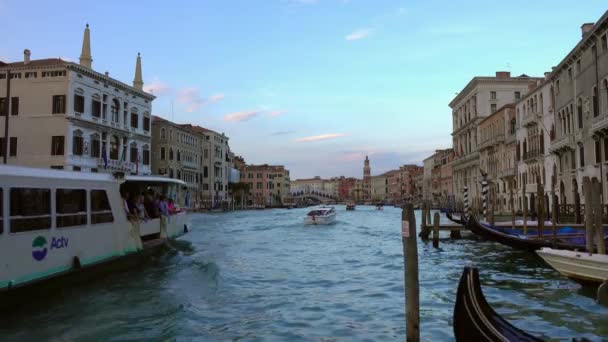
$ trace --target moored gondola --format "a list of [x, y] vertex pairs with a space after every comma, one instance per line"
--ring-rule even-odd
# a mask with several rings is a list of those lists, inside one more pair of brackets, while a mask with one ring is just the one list
[[466, 222], [462, 216], [457, 217], [453, 216], [453, 213], [451, 212], [446, 212], [446, 216], [447, 218], [455, 223], [462, 225], [466, 225]]
[[540, 238], [534, 234], [536, 227], [530, 227], [530, 235], [523, 235], [523, 232], [505, 227], [492, 227], [481, 223], [473, 216], [468, 219], [467, 224], [468, 229], [475, 234], [488, 240], [497, 242], [519, 250], [530, 251], [535, 251], [545, 247], [550, 247], [558, 249], [577, 250], [582, 251], [586, 251], [584, 235], [582, 232], [577, 234], [572, 234], [571, 228], [559, 228], [557, 234], [557, 238], [554, 242], [550, 236], [546, 236], [546, 238]]
[[484, 297], [479, 280], [479, 273], [476, 267], [465, 267], [459, 284], [453, 318], [454, 334], [457, 341], [542, 341], [542, 340], [512, 325], [493, 310]]

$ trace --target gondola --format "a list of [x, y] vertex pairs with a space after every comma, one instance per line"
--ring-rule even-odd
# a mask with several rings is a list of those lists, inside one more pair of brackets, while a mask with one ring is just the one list
[[466, 222], [462, 217], [457, 219], [453, 217], [452, 212], [446, 212], [446, 216], [447, 218], [455, 223], [462, 225], [466, 225]]
[[506, 227], [491, 227], [479, 222], [476, 217], [472, 216], [467, 220], [467, 228], [475, 234], [488, 240], [497, 242], [506, 245], [515, 249], [534, 252], [544, 247], [550, 247], [560, 249], [586, 251], [584, 234], [579, 234], [575, 237], [572, 233], [572, 228], [562, 228], [558, 229], [556, 242], [548, 236], [545, 238], [540, 238], [534, 235], [536, 228], [530, 226], [529, 235], [523, 237], [521, 230], [513, 229]]
[[542, 340], [520, 329], [516, 328], [494, 311], [487, 302], [483, 294], [480, 283], [478, 269], [474, 267], [465, 267], [459, 283], [453, 318], [453, 322], [454, 334], [456, 341], [542, 341]]

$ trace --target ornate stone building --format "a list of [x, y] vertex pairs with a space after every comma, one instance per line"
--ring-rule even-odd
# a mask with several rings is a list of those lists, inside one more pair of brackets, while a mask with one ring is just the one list
[[581, 25], [582, 37], [577, 44], [550, 74], [551, 107], [554, 109], [555, 131], [556, 136], [549, 149], [556, 157], [557, 189], [560, 204], [572, 204], [576, 196], [580, 196], [583, 204], [582, 187], [583, 177], [597, 178], [602, 183], [602, 194], [605, 199], [608, 155], [608, 11], [595, 24], [591, 23]]
[[479, 167], [479, 147], [480, 141], [478, 129], [479, 122], [505, 105], [515, 102], [528, 92], [529, 86], [542, 79], [522, 75], [517, 77], [511, 77], [510, 72], [497, 72], [495, 77], [474, 77], [458, 94], [449, 104], [452, 110], [453, 128], [453, 148], [455, 152], [455, 158], [452, 164], [454, 177], [454, 189], [458, 201], [462, 201], [464, 187], [468, 187], [471, 203], [479, 205], [481, 196], [481, 175]]
[[[90, 32], [88, 25], [85, 29], [79, 64], [56, 58], [32, 60], [30, 51], [25, 49], [23, 61], [10, 63], [0, 62], [0, 96], [6, 96], [8, 80], [10, 84], [10, 101], [0, 97], [0, 111], [4, 114], [4, 107], [10, 104], [9, 137], [8, 145], [9, 149], [8, 163], [27, 166], [94, 172], [104, 172], [121, 171], [133, 174], [151, 174], [151, 113], [154, 96], [144, 92], [140, 54], [136, 59], [133, 85], [128, 85], [111, 77], [107, 72], [102, 74], [92, 69]], [[4, 131], [5, 119], [0, 121], [0, 131]], [[6, 147], [4, 137], [0, 141], [1, 147]], [[2, 155], [6, 152], [4, 148], [0, 148]], [[10, 80], [6, 76], [10, 71]]]

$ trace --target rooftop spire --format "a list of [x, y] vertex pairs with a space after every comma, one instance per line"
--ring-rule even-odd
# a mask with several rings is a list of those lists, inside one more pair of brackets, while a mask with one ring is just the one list
[[92, 61], [90, 42], [90, 35], [89, 26], [87, 22], [83, 39], [82, 45], [82, 49], [80, 57], [80, 65], [81, 65], [88, 68], [92, 68]]
[[139, 52], [137, 58], [136, 62], [135, 75], [133, 82], [133, 87], [139, 90], [143, 90], [143, 83], [141, 65], [141, 57]]

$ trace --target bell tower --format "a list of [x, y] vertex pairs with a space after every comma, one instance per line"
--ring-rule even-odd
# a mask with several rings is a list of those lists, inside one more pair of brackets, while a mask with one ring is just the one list
[[371, 173], [370, 162], [368, 157], [367, 154], [364, 162], [363, 179], [363, 190], [364, 194], [363, 195], [364, 199], [369, 200], [371, 197]]

